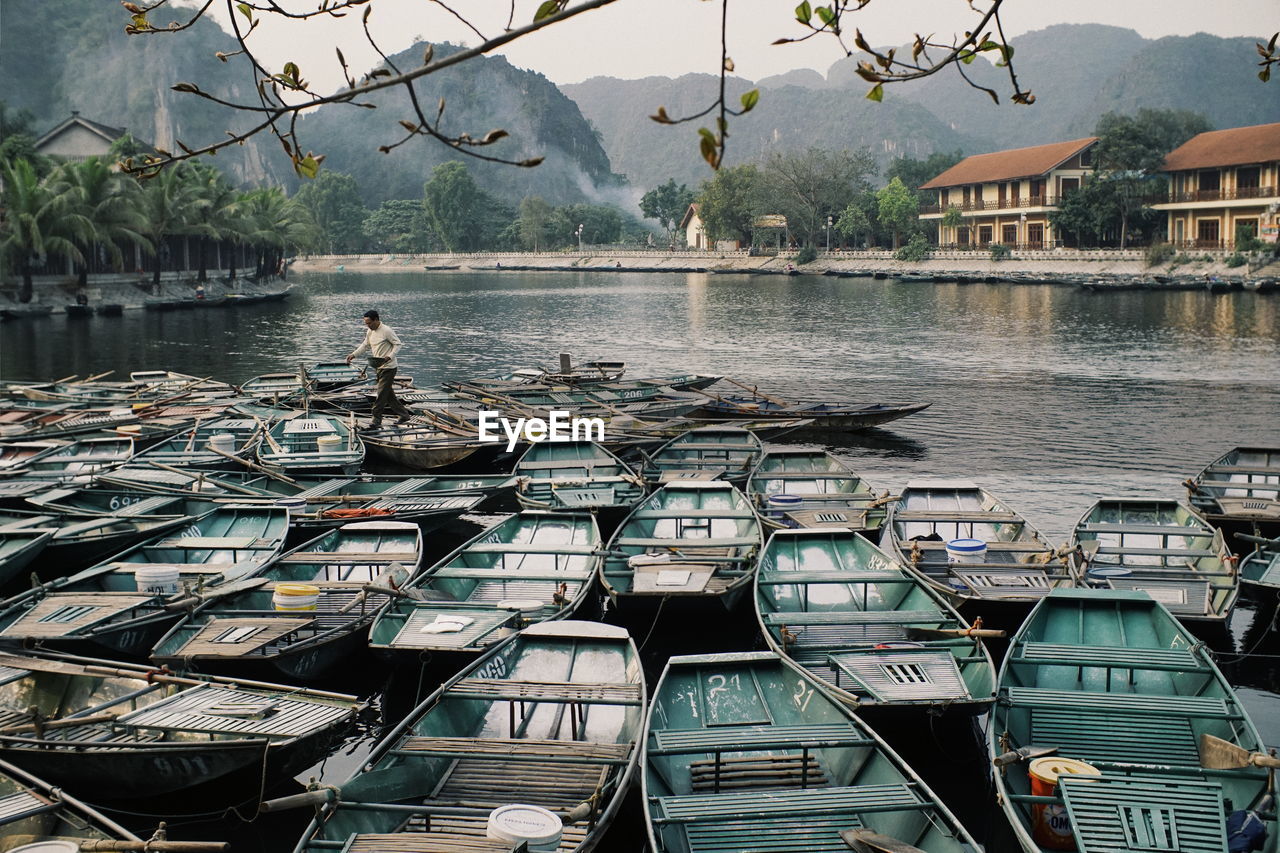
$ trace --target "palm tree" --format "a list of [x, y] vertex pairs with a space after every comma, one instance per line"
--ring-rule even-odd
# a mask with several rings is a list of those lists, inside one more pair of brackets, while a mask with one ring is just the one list
[[257, 267], [255, 277], [259, 278], [279, 272], [284, 275], [282, 262], [286, 253], [315, 244], [320, 238], [320, 231], [307, 210], [284, 195], [281, 189], [273, 187], [251, 191], [241, 199], [248, 228], [248, 241], [257, 247]]
[[[195, 203], [190, 211], [187, 233], [194, 235], [198, 241], [198, 282], [207, 281], [207, 251], [209, 241], [237, 240], [244, 227], [238, 202], [239, 194], [219, 170], [200, 163], [192, 163], [193, 180], [196, 188]], [[234, 253], [231, 259], [231, 280], [235, 274]]]
[[158, 175], [145, 179], [140, 196], [140, 211], [145, 222], [142, 231], [152, 244], [153, 270], [152, 287], [158, 293], [163, 262], [162, 252], [165, 238], [180, 234], [187, 228], [190, 212], [198, 202], [198, 187], [191, 169], [180, 164], [161, 171]]
[[140, 188], [136, 182], [118, 173], [96, 156], [83, 161], [62, 163], [51, 177], [51, 190], [62, 199], [67, 210], [77, 215], [83, 224], [77, 243], [83, 256], [76, 264], [80, 289], [86, 287], [90, 255], [100, 247], [107, 252], [112, 266], [118, 271], [123, 268], [124, 258], [119, 243], [126, 242], [149, 247], [149, 241], [140, 233], [145, 224], [139, 209]]
[[0, 253], [15, 264], [22, 278], [19, 297], [21, 302], [31, 302], [33, 295], [33, 274], [41, 256], [61, 256], [83, 264], [84, 258], [77, 244], [90, 230], [82, 216], [67, 210], [66, 199], [54, 191], [48, 182], [41, 181], [32, 165], [24, 159], [0, 165], [3, 190], [0, 196], [5, 212], [4, 230], [0, 232]]

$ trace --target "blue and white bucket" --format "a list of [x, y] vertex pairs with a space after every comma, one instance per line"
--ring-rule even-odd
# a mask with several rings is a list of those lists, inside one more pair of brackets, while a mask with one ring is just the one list
[[984, 540], [970, 538], [950, 539], [946, 544], [946, 551], [949, 563], [986, 563], [987, 544]]
[[786, 512], [796, 509], [803, 501], [803, 496], [780, 493], [769, 495], [767, 499], [768, 517], [778, 521], [783, 521]]
[[275, 500], [275, 505], [280, 508], [286, 509], [290, 518], [305, 513], [307, 506], [307, 502], [305, 498], [297, 497], [286, 497]]
[[1092, 586], [1105, 587], [1112, 580], [1125, 578], [1133, 575], [1133, 570], [1129, 568], [1120, 566], [1100, 566], [1087, 569], [1085, 574], [1087, 583]]

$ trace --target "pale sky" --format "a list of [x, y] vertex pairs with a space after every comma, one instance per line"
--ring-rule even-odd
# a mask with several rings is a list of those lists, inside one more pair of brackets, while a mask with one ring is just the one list
[[[721, 4], [713, 0], [618, 0], [614, 3], [521, 39], [501, 52], [516, 66], [541, 72], [555, 83], [574, 83], [597, 75], [632, 79], [656, 75], [675, 77], [688, 72], [716, 73], [719, 63], [719, 24]], [[1280, 5], [1274, 0], [1061, 0], [1007, 0], [1003, 13], [1006, 34], [1016, 46], [1016, 35], [1058, 23], [1099, 23], [1135, 29], [1147, 39], [1204, 32], [1220, 36], [1266, 37], [1280, 28]], [[739, 76], [755, 80], [801, 67], [823, 72], [843, 55], [835, 40], [825, 35], [797, 45], [771, 46], [774, 39], [804, 34], [792, 16], [797, 0], [729, 0], [729, 52]], [[344, 18], [261, 28], [254, 38], [265, 59], [297, 62], [305, 78], [331, 90], [341, 83], [333, 47], [340, 46], [354, 72], [368, 70], [377, 60], [359, 32], [360, 10]], [[873, 45], [903, 44], [918, 31], [946, 36], [973, 26], [977, 19], [964, 0], [876, 0], [850, 18]], [[369, 25], [387, 54], [402, 50], [420, 39], [475, 45], [480, 40], [433, 0], [375, 0]], [[516, 3], [516, 27], [531, 20], [540, 0], [452, 0], [450, 7], [470, 14], [487, 37], [502, 31], [512, 2]], [[316, 0], [284, 0], [286, 9], [314, 10]], [[167, 23], [162, 14], [153, 16], [153, 24]]]

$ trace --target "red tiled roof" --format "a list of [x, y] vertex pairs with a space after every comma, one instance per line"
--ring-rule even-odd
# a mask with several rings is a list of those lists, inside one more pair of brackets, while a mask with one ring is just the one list
[[921, 186], [921, 190], [981, 183], [989, 183], [1044, 175], [1097, 141], [1098, 137], [1088, 137], [1082, 139], [970, 156]]
[[1280, 123], [1270, 124], [1206, 132], [1199, 134], [1168, 154], [1162, 169], [1168, 171], [1249, 164], [1280, 161]]

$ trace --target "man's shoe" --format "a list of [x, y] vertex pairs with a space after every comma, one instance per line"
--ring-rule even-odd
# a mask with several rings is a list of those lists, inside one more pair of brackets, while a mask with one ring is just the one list
[[370, 422], [369, 427], [371, 429], [382, 429], [383, 424], [381, 419], [375, 419]]
[[404, 415], [397, 418], [396, 425], [404, 425], [409, 423], [411, 419], [411, 415]]

